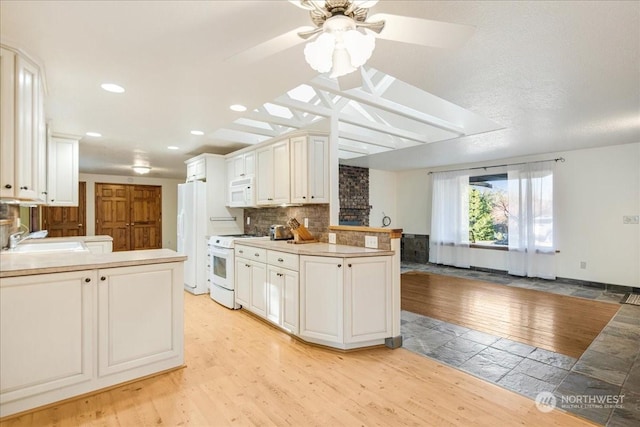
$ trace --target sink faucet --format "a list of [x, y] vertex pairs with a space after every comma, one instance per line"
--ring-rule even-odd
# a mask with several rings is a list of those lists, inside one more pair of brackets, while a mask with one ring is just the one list
[[43, 238], [47, 236], [48, 232], [47, 230], [43, 230], [39, 231], [33, 232], [22, 237], [25, 233], [25, 231], [21, 231], [11, 234], [9, 238], [9, 249], [15, 249], [19, 244], [25, 240], [30, 239], [36, 239]]

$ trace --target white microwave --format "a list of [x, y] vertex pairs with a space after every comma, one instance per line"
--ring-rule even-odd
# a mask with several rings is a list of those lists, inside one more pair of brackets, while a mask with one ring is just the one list
[[254, 178], [252, 175], [248, 177], [239, 178], [231, 181], [229, 187], [229, 194], [228, 207], [252, 207], [256, 205]]

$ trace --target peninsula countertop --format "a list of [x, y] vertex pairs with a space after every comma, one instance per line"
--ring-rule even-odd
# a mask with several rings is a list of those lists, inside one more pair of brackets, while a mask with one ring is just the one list
[[0, 278], [53, 273], [129, 266], [178, 262], [184, 261], [187, 257], [169, 249], [152, 249], [148, 250], [123, 251], [100, 254], [93, 254], [89, 252], [67, 252], [15, 253], [1, 252], [0, 257]]
[[236, 246], [241, 245], [301, 255], [350, 258], [351, 257], [390, 256], [394, 255], [394, 251], [335, 244], [323, 243], [318, 242], [316, 243], [294, 244], [286, 240], [270, 240], [262, 238], [246, 238], [234, 241]]

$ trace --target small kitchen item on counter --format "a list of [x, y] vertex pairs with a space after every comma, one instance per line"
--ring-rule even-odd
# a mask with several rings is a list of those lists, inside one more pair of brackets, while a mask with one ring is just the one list
[[305, 243], [311, 243], [318, 242], [309, 231], [306, 227], [300, 224], [295, 218], [290, 218], [288, 224], [292, 231], [294, 236], [294, 240], [290, 240], [288, 243], [300, 244]]
[[285, 225], [271, 225], [269, 233], [270, 240], [289, 240], [294, 238], [290, 227]]

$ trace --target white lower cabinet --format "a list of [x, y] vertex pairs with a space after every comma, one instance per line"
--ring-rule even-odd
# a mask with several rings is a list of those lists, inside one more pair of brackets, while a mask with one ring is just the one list
[[3, 407], [0, 416], [6, 415], [4, 404], [91, 380], [93, 375], [94, 351], [94, 317], [96, 313], [95, 301], [97, 272], [93, 270], [63, 273], [5, 278], [0, 281], [0, 403]]
[[235, 251], [236, 259], [236, 281], [235, 285], [236, 293], [236, 301], [246, 309], [257, 315], [266, 319], [293, 334], [298, 334], [299, 301], [298, 292], [299, 285], [298, 270], [298, 255], [276, 251], [236, 245]]
[[91, 253], [96, 254], [112, 253], [112, 241], [84, 241], [85, 244]]
[[181, 287], [175, 285], [184, 282], [173, 264], [156, 264], [143, 266], [112, 268], [99, 270], [98, 301], [98, 375], [103, 376], [129, 370], [179, 356], [183, 350], [181, 334], [175, 332], [182, 329], [182, 306], [177, 307], [178, 293], [182, 295]]
[[267, 319], [283, 328], [293, 334], [298, 334], [298, 320], [299, 316], [298, 309], [299, 305], [298, 298], [299, 279], [298, 272], [270, 265], [267, 268]]
[[23, 276], [0, 279], [0, 417], [6, 416], [180, 366], [184, 363], [183, 336], [183, 262], [168, 263]]
[[392, 323], [391, 318], [392, 302], [391, 257], [387, 256], [344, 258], [338, 258], [311, 256], [300, 256], [300, 336], [310, 341], [345, 349], [354, 348], [366, 345], [383, 344], [385, 338], [392, 336]]

